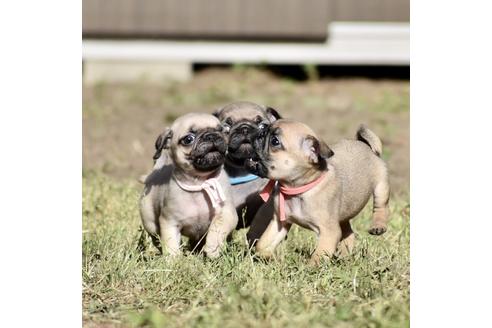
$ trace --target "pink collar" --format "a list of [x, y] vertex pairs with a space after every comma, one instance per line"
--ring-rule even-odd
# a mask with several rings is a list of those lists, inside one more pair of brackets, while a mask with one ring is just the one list
[[[305, 192], [311, 189], [321, 182], [326, 175], [324, 172], [322, 175], [313, 181], [305, 185], [298, 187], [287, 187], [279, 183], [279, 211], [280, 221], [286, 221], [285, 210], [285, 195], [291, 196], [300, 194]], [[260, 196], [265, 203], [270, 197], [270, 195], [276, 183], [275, 179], [270, 181], [260, 193]]]
[[215, 178], [210, 178], [206, 180], [200, 185], [188, 185], [181, 182], [173, 175], [173, 177], [179, 187], [185, 191], [196, 192], [204, 190], [209, 198], [214, 209], [215, 208], [222, 206], [226, 199], [226, 197], [221, 185], [218, 179], [214, 177]]

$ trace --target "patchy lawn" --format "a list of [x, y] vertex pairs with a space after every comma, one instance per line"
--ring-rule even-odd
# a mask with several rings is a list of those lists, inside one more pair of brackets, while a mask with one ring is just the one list
[[[266, 70], [248, 69], [211, 69], [200, 72], [191, 82], [153, 85], [142, 82], [129, 85], [98, 85], [84, 87], [83, 102], [83, 318], [85, 327], [118, 327], [122, 326], [171, 327], [303, 327], [409, 327], [409, 245], [409, 81], [373, 80], [358, 78], [300, 82], [276, 76]], [[384, 151], [383, 156], [389, 164], [393, 194], [391, 201], [391, 219], [387, 233], [377, 237], [366, 233], [370, 223], [371, 204], [353, 222], [357, 237], [356, 250], [350, 257], [328, 261], [316, 268], [308, 265], [309, 255], [315, 248], [315, 234], [295, 226], [279, 248], [277, 259], [269, 262], [259, 260], [247, 249], [244, 230], [236, 231], [223, 256], [216, 260], [188, 254], [174, 261], [159, 256], [146, 235], [142, 234], [138, 209], [138, 199], [142, 187], [135, 178], [151, 169], [154, 140], [158, 134], [178, 116], [189, 111], [209, 112], [233, 100], [248, 100], [270, 105], [286, 117], [295, 118], [309, 124], [329, 143], [343, 137], [353, 137], [359, 123], [365, 123], [382, 138]]]
[[378, 237], [369, 235], [367, 231], [370, 223], [370, 205], [353, 222], [357, 237], [356, 251], [349, 257], [325, 262], [319, 268], [308, 266], [309, 255], [315, 248], [315, 234], [295, 225], [278, 250], [278, 258], [270, 263], [259, 260], [247, 249], [244, 230], [236, 231], [224, 255], [215, 261], [200, 255], [186, 255], [176, 260], [169, 260], [159, 255], [145, 235], [142, 239], [137, 204], [141, 186], [132, 181], [124, 182], [95, 173], [86, 173], [83, 178], [83, 316], [86, 327], [134, 326], [213, 327], [261, 326], [286, 327], [313, 326], [356, 327], [409, 327], [409, 203], [402, 199], [393, 199], [391, 206], [392, 214], [388, 232]]

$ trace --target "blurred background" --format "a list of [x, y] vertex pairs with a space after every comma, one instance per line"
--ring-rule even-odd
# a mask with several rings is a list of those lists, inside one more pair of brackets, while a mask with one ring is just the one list
[[409, 0], [251, 0], [247, 1], [233, 0], [83, 0], [83, 173], [96, 172], [118, 180], [134, 180], [151, 168], [154, 142], [159, 133], [179, 115], [192, 111], [210, 112], [232, 101], [249, 100], [276, 108], [283, 116], [298, 119], [313, 127], [330, 144], [343, 137], [353, 137], [359, 123], [365, 123], [381, 137], [384, 147], [383, 157], [388, 161], [394, 193], [408, 198], [409, 173]]

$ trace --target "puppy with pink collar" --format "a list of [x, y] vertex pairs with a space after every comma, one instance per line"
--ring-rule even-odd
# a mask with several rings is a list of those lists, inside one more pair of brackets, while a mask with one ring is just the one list
[[282, 119], [273, 123], [258, 136], [255, 143], [256, 158], [248, 160], [247, 165], [251, 173], [271, 179], [261, 194], [264, 201], [273, 198], [275, 212], [273, 217], [257, 215], [248, 234], [248, 239], [256, 241], [256, 249], [259, 255], [267, 258], [273, 256], [277, 246], [286, 236], [293, 223], [313, 231], [318, 235], [318, 245], [312, 256], [311, 261], [317, 264], [323, 256], [333, 256], [338, 249], [343, 254], [350, 253], [354, 246], [355, 236], [350, 222], [365, 206], [372, 195], [373, 201], [373, 221], [369, 233], [378, 236], [386, 231], [389, 214], [388, 204], [390, 193], [387, 166], [381, 158], [382, 144], [377, 135], [363, 125], [358, 129], [355, 140], [342, 140], [330, 147], [317, 137], [313, 130], [304, 124], [296, 121]]

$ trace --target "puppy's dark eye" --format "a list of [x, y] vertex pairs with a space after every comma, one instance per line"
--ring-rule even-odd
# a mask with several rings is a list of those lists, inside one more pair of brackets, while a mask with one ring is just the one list
[[280, 141], [277, 136], [272, 136], [270, 140], [270, 143], [272, 147], [279, 147], [280, 145]]
[[187, 135], [181, 139], [181, 143], [184, 145], [189, 145], [194, 142], [195, 138], [195, 135], [193, 134], [189, 134]]
[[234, 125], [233, 124], [233, 122], [231, 118], [229, 116], [225, 121], [226, 124], [230, 126]]
[[258, 125], [258, 129], [261, 130], [262, 130], [266, 129], [267, 125], [263, 123], [262, 123]]

